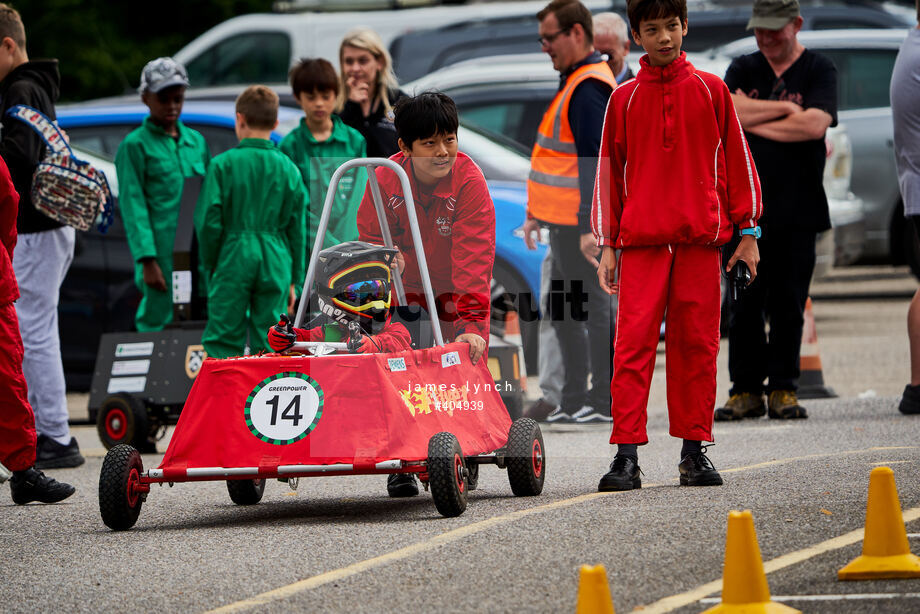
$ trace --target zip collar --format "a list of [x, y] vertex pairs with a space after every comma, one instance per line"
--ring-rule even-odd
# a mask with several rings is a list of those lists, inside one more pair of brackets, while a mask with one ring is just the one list
[[636, 78], [640, 82], [663, 84], [675, 84], [694, 74], [695, 69], [691, 63], [687, 60], [686, 52], [681, 51], [680, 55], [666, 66], [654, 66], [650, 64], [647, 53], [640, 60], [641, 68]]

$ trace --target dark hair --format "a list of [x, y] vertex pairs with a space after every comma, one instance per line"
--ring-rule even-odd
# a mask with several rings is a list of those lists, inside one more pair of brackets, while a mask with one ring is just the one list
[[301, 93], [307, 93], [311, 94], [331, 91], [337, 96], [339, 92], [339, 81], [335, 69], [329, 61], [321, 58], [303, 58], [289, 71], [289, 77], [294, 97], [299, 99]]
[[244, 116], [249, 127], [258, 130], [270, 130], [274, 128], [277, 121], [279, 102], [279, 97], [273, 90], [263, 85], [253, 85], [246, 88], [237, 98], [235, 107], [237, 112]]
[[686, 0], [628, 0], [627, 14], [631, 31], [638, 32], [642, 21], [675, 17], [679, 17], [682, 24], [687, 24], [687, 5]]
[[561, 31], [565, 31], [569, 30], [576, 24], [580, 24], [584, 30], [587, 43], [593, 44], [593, 18], [590, 10], [583, 5], [579, 0], [552, 0], [547, 6], [537, 13], [537, 19], [542, 22], [550, 13], [554, 14], [558, 22]]
[[457, 108], [453, 100], [443, 93], [430, 91], [399, 101], [394, 109], [394, 123], [397, 135], [407, 147], [411, 147], [413, 142], [417, 140], [440, 134], [456, 133], [459, 125]]

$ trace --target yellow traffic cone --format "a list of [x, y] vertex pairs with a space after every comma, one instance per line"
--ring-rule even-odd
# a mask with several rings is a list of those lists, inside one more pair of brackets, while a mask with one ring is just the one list
[[580, 572], [580, 578], [576, 610], [576, 614], [615, 614], [604, 565], [600, 564], [594, 566], [582, 565]]
[[911, 554], [892, 469], [888, 467], [877, 467], [871, 471], [870, 475], [864, 539], [862, 554], [838, 571], [838, 580], [894, 579], [899, 578], [920, 578], [920, 557]]
[[725, 614], [801, 614], [800, 611], [778, 603], [772, 602], [754, 527], [753, 518], [750, 510], [734, 511], [729, 512], [723, 575], [722, 602], [718, 605], [705, 611], [704, 614], [716, 613]]

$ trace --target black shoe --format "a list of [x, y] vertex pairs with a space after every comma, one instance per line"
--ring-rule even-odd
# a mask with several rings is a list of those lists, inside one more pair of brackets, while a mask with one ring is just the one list
[[417, 481], [414, 474], [405, 473], [401, 474], [389, 474], [387, 481], [387, 489], [389, 497], [410, 497], [419, 495], [419, 489]]
[[568, 424], [574, 422], [573, 417], [568, 413], [562, 410], [561, 407], [556, 407], [545, 419], [546, 422], [552, 424]]
[[640, 468], [637, 463], [637, 459], [630, 456], [624, 456], [617, 454], [610, 466], [610, 469], [601, 479], [598, 486], [598, 492], [613, 491], [621, 491], [641, 488]]
[[76, 440], [72, 437], [68, 445], [63, 445], [44, 435], [39, 435], [37, 440], [35, 469], [70, 468], [79, 466], [85, 463], [85, 459], [81, 454]]
[[723, 480], [706, 455], [706, 445], [698, 452], [693, 452], [685, 456], [680, 462], [678, 467], [680, 475], [680, 485], [687, 486], [714, 486], [723, 484]]
[[920, 414], [920, 386], [912, 386], [908, 384], [905, 389], [899, 404], [899, 411], [903, 414], [909, 415], [916, 414]]
[[549, 414], [558, 408], [559, 406], [553, 405], [545, 400], [545, 398], [540, 398], [525, 409], [523, 413], [523, 417], [527, 417], [539, 422], [546, 421]]
[[55, 503], [63, 500], [74, 494], [75, 488], [68, 484], [59, 482], [45, 475], [34, 467], [23, 471], [14, 472], [10, 482], [11, 495], [14, 503], [21, 505], [34, 501], [38, 501], [42, 503]]
[[596, 410], [593, 406], [586, 405], [572, 415], [573, 421], [579, 424], [604, 423], [612, 423], [612, 419], [609, 408], [606, 412], [600, 410]]

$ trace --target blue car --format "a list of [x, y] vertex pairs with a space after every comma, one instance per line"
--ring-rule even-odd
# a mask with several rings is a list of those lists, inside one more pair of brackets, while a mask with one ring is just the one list
[[[114, 223], [105, 235], [93, 230], [77, 234], [74, 260], [62, 286], [59, 309], [62, 352], [68, 390], [89, 390], [100, 336], [106, 332], [134, 330], [134, 318], [140, 295], [134, 283], [133, 261], [128, 247], [122, 222], [117, 207]], [[485, 136], [464, 128], [460, 136], [461, 148], [479, 162], [485, 172], [496, 209], [496, 260], [492, 284], [493, 332], [503, 335], [505, 315], [508, 309], [520, 309], [527, 364], [536, 366], [536, 322], [526, 321], [539, 303], [540, 266], [547, 246], [543, 245], [536, 251], [527, 251], [517, 231], [525, 219], [526, 189], [524, 183], [529, 162], [526, 158], [489, 140]], [[105, 160], [112, 160], [123, 138], [141, 124], [149, 111], [141, 102], [101, 101], [57, 107], [58, 123], [68, 134], [73, 146]], [[186, 100], [181, 117], [184, 124], [202, 133], [208, 143], [212, 156], [234, 147], [238, 143], [234, 129], [234, 102]], [[300, 109], [281, 107], [279, 111], [279, 128], [271, 135], [275, 143], [296, 126], [303, 115]], [[108, 178], [117, 192], [115, 177]], [[111, 167], [100, 169], [111, 174]]]

